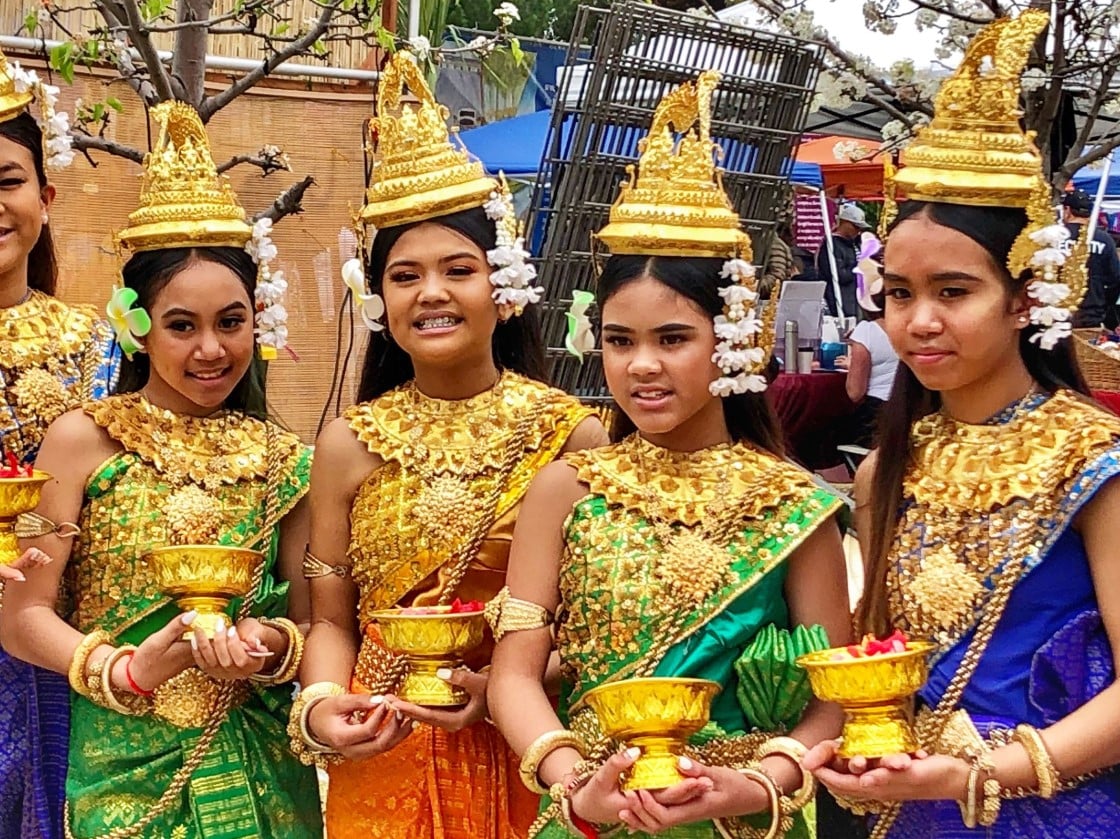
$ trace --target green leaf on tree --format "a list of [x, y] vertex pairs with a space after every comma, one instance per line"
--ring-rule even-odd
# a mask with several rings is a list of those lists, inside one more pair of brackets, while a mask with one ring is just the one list
[[74, 80], [74, 44], [68, 41], [59, 44], [50, 50], [49, 57], [49, 63], [51, 68], [59, 73], [68, 84], [72, 84]]
[[106, 105], [113, 110], [119, 113], [123, 112], [123, 104], [115, 97], [108, 97], [106, 100]]
[[23, 23], [23, 25], [29, 35], [34, 35], [39, 26], [38, 17], [36, 12], [32, 11], [25, 16]]
[[517, 38], [511, 38], [509, 44], [511, 56], [518, 67], [522, 65], [524, 58], [524, 54], [519, 41]]

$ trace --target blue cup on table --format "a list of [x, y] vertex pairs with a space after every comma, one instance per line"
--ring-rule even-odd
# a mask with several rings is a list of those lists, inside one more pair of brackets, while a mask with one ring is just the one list
[[820, 347], [820, 366], [822, 370], [836, 370], [835, 362], [838, 357], [845, 354], [845, 345], [842, 343], [830, 342], [823, 342]]

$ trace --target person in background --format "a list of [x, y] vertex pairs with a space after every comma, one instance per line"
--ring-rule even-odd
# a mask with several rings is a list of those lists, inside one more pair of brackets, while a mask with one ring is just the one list
[[764, 272], [759, 285], [759, 294], [762, 299], [769, 299], [773, 290], [789, 279], [797, 272], [792, 249], [792, 230], [788, 222], [782, 221], [777, 224], [772, 240]]
[[[1120, 260], [1115, 243], [1107, 231], [1105, 223], [1100, 223], [1094, 233], [1088, 262], [1089, 284], [1084, 301], [1074, 317], [1074, 325], [1078, 327], [1094, 327], [1103, 325], [1110, 330], [1115, 330], [1120, 323], [1120, 310], [1117, 305], [1117, 299], [1120, 295]], [[1064, 246], [1066, 253], [1081, 234], [1082, 226], [1088, 223], [1093, 203], [1092, 199], [1085, 191], [1075, 190], [1066, 194], [1063, 200], [1063, 220], [1072, 235]]]
[[850, 430], [844, 435], [845, 441], [870, 448], [875, 446], [878, 417], [882, 407], [889, 398], [897, 369], [898, 357], [891, 344], [882, 324], [884, 301], [881, 277], [873, 282], [873, 291], [867, 298], [859, 300], [864, 318], [849, 335], [849, 355], [836, 360], [838, 366], [847, 368], [846, 390], [848, 397], [857, 407], [851, 419]]
[[[835, 276], [830, 262], [827, 242], [822, 242], [817, 255], [817, 277], [826, 282], [825, 301], [830, 315], [836, 316], [855, 317], [857, 313], [856, 285], [855, 272], [862, 233], [870, 229], [863, 210], [854, 203], [848, 203], [840, 206], [832, 235], [832, 246], [835, 262]], [[842, 311], [838, 311], [835, 290], [834, 276], [839, 282]]]

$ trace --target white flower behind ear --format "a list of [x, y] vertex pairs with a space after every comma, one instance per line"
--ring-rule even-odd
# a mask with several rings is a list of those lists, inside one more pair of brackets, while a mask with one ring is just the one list
[[365, 292], [365, 273], [360, 259], [353, 258], [346, 261], [342, 268], [342, 277], [346, 286], [350, 291], [364, 324], [370, 331], [377, 332], [384, 330], [384, 324], [380, 322], [385, 312], [384, 299], [378, 294]]

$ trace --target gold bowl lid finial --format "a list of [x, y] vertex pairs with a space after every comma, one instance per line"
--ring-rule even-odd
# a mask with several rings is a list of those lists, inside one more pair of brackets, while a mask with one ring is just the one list
[[130, 214], [127, 227], [117, 235], [123, 247], [136, 251], [182, 247], [244, 247], [253, 234], [245, 213], [226, 177], [217, 172], [206, 131], [196, 110], [185, 102], [163, 102], [151, 110], [160, 127], [157, 142], [144, 159], [144, 171], [139, 209]]
[[[371, 181], [359, 218], [363, 223], [380, 228], [427, 220], [482, 206], [499, 190], [499, 182], [487, 176], [481, 163], [470, 159], [465, 149], [452, 143], [447, 125], [448, 110], [437, 102], [412, 54], [407, 51], [399, 51], [392, 56], [380, 79], [378, 92], [377, 115], [369, 120], [371, 134], [377, 138], [377, 158], [373, 164]], [[400, 101], [406, 88], [420, 101], [416, 106]]]
[[610, 211], [609, 223], [595, 235], [614, 254], [723, 257], [752, 258], [750, 239], [740, 228], [739, 218], [723, 188], [715, 161], [721, 150], [711, 137], [711, 99], [721, 77], [716, 70], [702, 72], [695, 83], [685, 83], [666, 94], [655, 110], [649, 133], [639, 144], [639, 162], [628, 168], [629, 182], [621, 185], [619, 196]]

